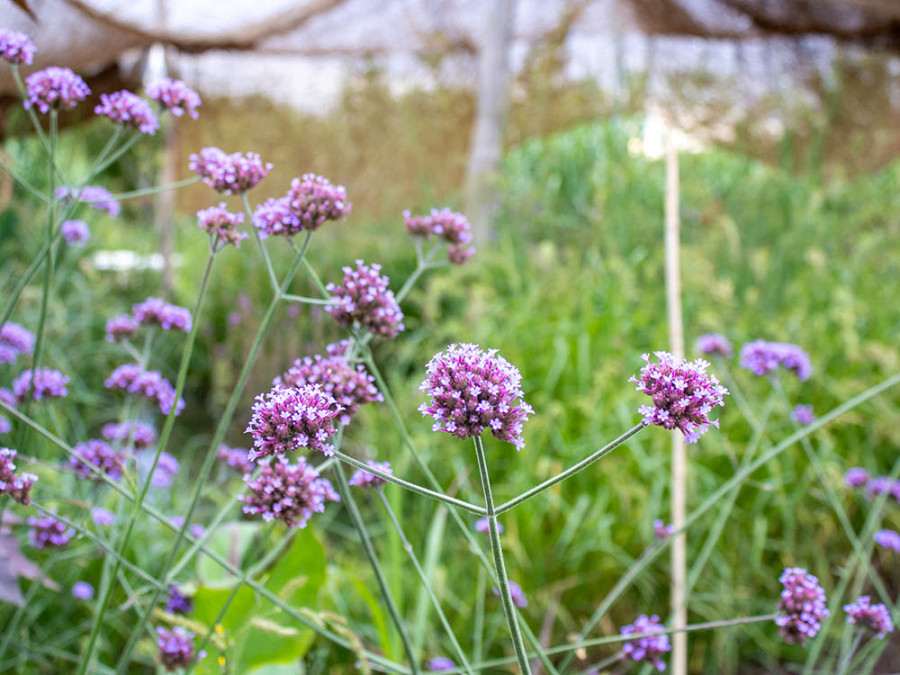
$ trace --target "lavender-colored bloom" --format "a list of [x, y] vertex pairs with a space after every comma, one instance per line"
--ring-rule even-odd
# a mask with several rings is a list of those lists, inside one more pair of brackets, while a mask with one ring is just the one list
[[226, 194], [240, 194], [253, 188], [267, 175], [273, 165], [269, 163], [263, 164], [258, 153], [248, 152], [245, 157], [242, 153], [227, 154], [217, 147], [208, 147], [202, 149], [199, 154], [191, 154], [190, 159], [190, 169], [198, 173], [205, 183], [217, 191]]
[[653, 526], [654, 534], [657, 539], [665, 539], [672, 535], [675, 531], [674, 525], [670, 524], [665, 524], [663, 520], [658, 519], [653, 521]]
[[24, 108], [29, 109], [33, 104], [42, 113], [47, 113], [51, 108], [74, 107], [91, 93], [85, 82], [69, 68], [61, 67], [49, 67], [29, 75], [26, 79], [27, 98], [24, 103]]
[[60, 230], [68, 245], [75, 246], [83, 248], [90, 237], [90, 231], [86, 223], [81, 220], [69, 220], [62, 223]]
[[[513, 603], [520, 608], [525, 608], [529, 605], [527, 599], [521, 587], [516, 582], [508, 581], [508, 586]], [[499, 588], [495, 587], [492, 589], [495, 596], [500, 597], [500, 592]]]
[[4, 416], [0, 415], [0, 434], [6, 434], [12, 432], [12, 425], [8, 418]]
[[241, 241], [249, 235], [237, 229], [244, 220], [244, 214], [233, 214], [227, 211], [225, 202], [223, 202], [218, 205], [197, 212], [198, 226], [210, 235], [211, 244], [215, 253], [229, 244], [239, 247]]
[[[179, 471], [180, 465], [177, 459], [167, 452], [161, 452], [150, 479], [151, 486], [166, 489], [170, 487]], [[147, 450], [142, 452], [138, 455], [138, 461], [144, 477], [152, 465], [155, 454], [154, 451]]]
[[16, 466], [14, 462], [17, 452], [11, 448], [0, 447], [0, 495], [8, 495], [15, 501], [25, 506], [30, 504], [30, 493], [33, 483], [37, 481], [38, 477], [29, 473], [16, 473]]
[[68, 528], [61, 522], [49, 515], [39, 517], [30, 517], [27, 522], [31, 529], [28, 534], [31, 542], [34, 547], [41, 549], [48, 547], [61, 548], [65, 547], [74, 535], [74, 530]]
[[351, 366], [343, 355], [325, 357], [318, 355], [296, 360], [284, 374], [274, 380], [273, 384], [288, 387], [300, 387], [306, 385], [320, 385], [323, 391], [333, 397], [343, 408], [340, 418], [340, 423], [347, 426], [362, 404], [383, 401], [383, 397], [374, 384], [374, 377], [368, 374], [363, 365]]
[[874, 536], [874, 541], [879, 545], [885, 548], [888, 548], [900, 553], [900, 533], [892, 530], [885, 529], [877, 532]]
[[870, 479], [866, 484], [866, 491], [865, 495], [867, 499], [871, 500], [883, 494], [891, 494], [894, 488], [895, 482], [894, 480], [887, 476], [879, 476]]
[[156, 325], [165, 330], [173, 329], [187, 333], [191, 332], [192, 322], [191, 312], [187, 309], [166, 302], [161, 299], [149, 296], [144, 302], [134, 305], [132, 311], [134, 318], [142, 325]]
[[323, 513], [326, 500], [341, 501], [327, 480], [320, 478], [317, 470], [306, 462], [305, 457], [299, 456], [296, 464], [290, 464], [283, 460], [279, 459], [264, 467], [258, 477], [254, 479], [249, 474], [244, 477], [249, 492], [238, 499], [244, 503], [243, 512], [249, 515], [259, 515], [266, 521], [279, 520], [289, 527], [304, 527], [313, 513]]
[[0, 363], [14, 363], [20, 354], [30, 354], [33, 349], [35, 338], [32, 333], [19, 324], [12, 322], [5, 322], [0, 329]]
[[356, 260], [356, 270], [348, 266], [343, 268], [344, 276], [341, 285], [329, 284], [325, 288], [334, 296], [324, 310], [331, 314], [340, 326], [351, 329], [356, 323], [367, 329], [374, 335], [386, 338], [393, 338], [404, 329], [402, 312], [395, 299], [393, 291], [388, 289], [389, 277], [380, 274], [381, 266], [377, 264], [367, 265], [361, 260]]
[[110, 192], [101, 186], [93, 185], [83, 187], [79, 192], [75, 189], [68, 186], [62, 186], [56, 189], [54, 193], [55, 197], [64, 202], [68, 202], [75, 198], [80, 202], [97, 209], [106, 212], [110, 217], [114, 218], [118, 216], [121, 210], [120, 204], [115, 200]]
[[880, 603], [872, 606], [869, 596], [862, 596], [854, 603], [846, 605], [842, 608], [848, 615], [847, 622], [872, 630], [877, 638], [882, 639], [889, 633], [893, 632], [894, 628], [889, 611], [885, 605]]
[[640, 379], [634, 376], [628, 380], [637, 384], [636, 390], [646, 394], [652, 398], [654, 404], [641, 406], [638, 411], [643, 415], [645, 424], [654, 424], [670, 430], [677, 429], [681, 431], [687, 443], [695, 443], [710, 425], [718, 427], [718, 420], [710, 420], [708, 415], [715, 406], [724, 406], [723, 396], [729, 393], [719, 382], [715, 376], [705, 373], [710, 364], [701, 358], [691, 362], [678, 358], [667, 352], [658, 351], [654, 353], [660, 362], [651, 365], [649, 354], [641, 355], [646, 363], [640, 373]]
[[112, 318], [107, 321], [105, 330], [106, 334], [106, 340], [110, 342], [121, 342], [125, 340], [134, 338], [140, 325], [136, 319], [132, 316], [127, 314], [121, 314]]
[[185, 615], [190, 614], [193, 610], [193, 603], [190, 597], [183, 595], [176, 584], [171, 584], [167, 591], [168, 598], [166, 606], [166, 611], [172, 614], [176, 614]]
[[305, 231], [314, 231], [327, 221], [339, 221], [345, 219], [350, 213], [352, 205], [346, 201], [346, 190], [343, 186], [330, 184], [330, 180], [312, 173], [308, 173], [299, 178], [294, 178], [291, 182], [286, 198], [292, 213], [297, 216], [299, 223], [299, 229]]
[[120, 423], [111, 423], [104, 425], [101, 431], [102, 436], [108, 440], [130, 448], [139, 449], [145, 448], [156, 442], [156, 434], [153, 428], [144, 422], [136, 421]]
[[91, 509], [91, 516], [95, 524], [99, 526], [107, 526], [113, 524], [117, 517], [110, 511], [101, 507], [96, 507]]
[[176, 409], [176, 415], [180, 413], [184, 406], [184, 400], [180, 398], [175, 402], [175, 390], [169, 382], [156, 371], [145, 371], [137, 364], [127, 364], [117, 367], [103, 385], [110, 389], [143, 396], [157, 402], [162, 413], [168, 415], [174, 405]]
[[775, 621], [780, 628], [780, 632], [785, 641], [792, 644], [804, 645], [807, 639], [815, 637], [820, 629], [822, 623], [830, 614], [826, 607], [826, 595], [817, 578], [802, 568], [786, 568], [779, 579], [784, 587], [777, 609], [778, 615]]
[[791, 419], [793, 420], [802, 426], [807, 426], [813, 423], [817, 419], [813, 411], [813, 406], [809, 405], [797, 404], [791, 414]]
[[188, 116], [196, 120], [198, 116], [196, 108], [201, 105], [201, 100], [197, 92], [188, 87], [183, 81], [170, 78], [164, 78], [148, 85], [145, 90], [148, 97], [159, 102], [161, 107], [168, 110], [176, 117], [180, 117], [186, 112]]
[[262, 240], [270, 236], [280, 235], [291, 237], [302, 230], [300, 217], [292, 211], [288, 197], [283, 197], [278, 199], [270, 198], [256, 208], [253, 215], [252, 222], [257, 229]]
[[657, 615], [639, 615], [637, 619], [633, 624], [625, 626], [620, 630], [621, 636], [646, 634], [645, 636], [623, 643], [621, 655], [622, 660], [650, 663], [660, 672], [666, 670], [666, 664], [661, 656], [671, 651], [671, 647], [668, 636], [664, 634], [664, 629]]
[[0, 58], [12, 64], [17, 64], [32, 65], [34, 54], [38, 51], [31, 39], [23, 33], [3, 28], [5, 29], [0, 29]]
[[429, 216], [412, 216], [408, 210], [402, 213], [406, 224], [407, 232], [412, 235], [427, 238], [433, 235], [448, 242], [448, 258], [451, 263], [461, 265], [475, 252], [475, 248], [466, 246], [472, 241], [471, 225], [464, 214], [453, 212], [449, 208], [433, 209]]
[[95, 114], [107, 117], [124, 128], [137, 130], [144, 134], [153, 135], [159, 128], [159, 123], [155, 113], [146, 100], [131, 92], [124, 90], [107, 94], [100, 94], [100, 103], [94, 109]]
[[719, 334], [711, 333], [700, 336], [697, 340], [695, 347], [697, 352], [704, 355], [717, 355], [726, 358], [730, 358], [733, 354], [732, 343], [724, 336]]
[[73, 597], [83, 600], [91, 600], [94, 595], [94, 589], [92, 585], [83, 581], [78, 581], [73, 585], [72, 592]]
[[113, 480], [119, 480], [122, 476], [123, 467], [126, 459], [123, 453], [115, 451], [103, 440], [93, 439], [86, 442], [76, 444], [73, 450], [78, 457], [70, 457], [68, 464], [80, 478], [94, 478], [90, 466], [96, 467]]
[[[476, 531], [483, 533], [489, 533], [490, 530], [489, 519], [485, 517], [477, 520], [475, 526]], [[505, 528], [498, 521], [497, 525], [498, 533], [503, 533]]]
[[431, 401], [418, 406], [423, 416], [431, 416], [435, 421], [431, 430], [445, 432], [463, 440], [480, 435], [488, 428], [498, 440], [513, 443], [519, 451], [525, 446], [521, 436], [523, 424], [534, 411], [524, 400], [520, 372], [493, 349], [485, 351], [473, 344], [450, 344], [446, 350], [435, 355], [426, 366], [427, 375], [419, 389], [431, 396]]
[[249, 458], [254, 461], [261, 456], [281, 454], [300, 449], [323, 452], [327, 456], [333, 456], [333, 445], [327, 442], [336, 430], [331, 421], [342, 412], [343, 407], [317, 385], [307, 385], [296, 388], [287, 388], [275, 385], [269, 392], [258, 395], [253, 406], [251, 419], [245, 433], [251, 433], [255, 450], [250, 451]]
[[447, 247], [447, 251], [448, 260], [451, 264], [458, 265], [463, 265], [477, 250], [473, 247], [468, 247], [453, 245]]
[[189, 526], [188, 531], [193, 538], [197, 539], [202, 539], [206, 534], [207, 530], [203, 525], [195, 523]]
[[446, 657], [436, 657], [426, 661], [426, 667], [432, 671], [448, 671], [456, 668], [456, 664], [450, 659]]
[[742, 347], [740, 355], [740, 366], [748, 369], [756, 375], [765, 375], [776, 370], [779, 366], [794, 371], [799, 381], [805, 381], [810, 377], [812, 370], [809, 355], [800, 347], [792, 344], [768, 342], [757, 340]]
[[[365, 488], [379, 487], [387, 482], [385, 479], [370, 472], [363, 469], [357, 469], [353, 474], [348, 483], [350, 485]], [[393, 475], [391, 464], [388, 462], [376, 462], [372, 460], [368, 460], [366, 464], [375, 469], [389, 475]]]
[[[69, 381], [69, 377], [56, 370], [48, 368], [39, 368], [34, 375], [34, 380], [32, 396], [33, 400], [40, 400], [44, 398], [59, 397], [64, 397], [68, 395], [67, 385]], [[32, 369], [21, 372], [13, 383], [12, 390], [18, 403], [24, 402], [28, 396], [32, 386]]]
[[217, 451], [217, 459], [224, 461], [231, 468], [243, 475], [251, 472], [254, 468], [254, 464], [250, 459], [248, 450], [241, 448], [231, 448], [225, 445], [220, 445]]
[[869, 474], [865, 468], [856, 467], [848, 470], [844, 475], [845, 485], [849, 488], [854, 488], [864, 486], [869, 480]]
[[[156, 627], [160, 663], [166, 670], [171, 672], [188, 666], [194, 658], [194, 633], [180, 626], [175, 626], [171, 631], [161, 627]], [[196, 655], [198, 661], [203, 659], [206, 655], [205, 650]]]

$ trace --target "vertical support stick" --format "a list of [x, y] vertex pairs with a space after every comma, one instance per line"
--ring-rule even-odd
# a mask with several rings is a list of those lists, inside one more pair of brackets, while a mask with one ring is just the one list
[[[684, 358], [684, 342], [681, 300], [680, 255], [679, 232], [680, 228], [679, 207], [679, 174], [678, 153], [674, 129], [667, 132], [666, 149], [665, 240], [667, 313], [669, 327], [671, 352], [678, 358]], [[677, 534], [671, 545], [671, 607], [673, 614], [672, 628], [676, 630], [683, 629], [687, 622], [686, 573], [686, 544], [685, 533]], [[686, 482], [686, 456], [683, 436], [679, 433], [672, 433], [672, 495], [671, 510], [672, 524], [679, 531], [685, 523]], [[677, 632], [673, 635], [672, 668], [673, 675], [687, 675], [687, 633]]]

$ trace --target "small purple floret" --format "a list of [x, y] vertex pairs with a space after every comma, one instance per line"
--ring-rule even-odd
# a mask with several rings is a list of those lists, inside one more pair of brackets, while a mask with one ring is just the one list
[[15, 501], [24, 506], [31, 504], [30, 493], [32, 486], [39, 478], [35, 475], [23, 472], [16, 474], [16, 466], [14, 462], [17, 452], [11, 448], [0, 447], [0, 495], [8, 495]]
[[220, 445], [217, 451], [216, 458], [225, 462], [228, 466], [242, 475], [253, 471], [255, 464], [250, 460], [248, 450], [241, 448], [231, 448], [225, 445]]
[[403, 212], [408, 234], [427, 238], [433, 235], [448, 242], [448, 259], [452, 264], [463, 265], [475, 252], [475, 248], [468, 246], [473, 237], [470, 223], [463, 214], [452, 212], [449, 208], [439, 209], [433, 209], [428, 216], [412, 216], [408, 210]]
[[156, 371], [145, 371], [137, 364], [126, 364], [116, 368], [113, 372], [104, 382], [104, 386], [114, 391], [120, 391], [142, 396], [156, 401], [162, 413], [168, 415], [174, 405], [178, 415], [185, 406], [183, 398], [175, 399], [175, 390], [169, 382]]
[[859, 467], [848, 469], [844, 476], [845, 484], [848, 488], [854, 488], [866, 485], [870, 478], [868, 471], [866, 469]]
[[[489, 533], [490, 530], [489, 519], [485, 517], [477, 520], [475, 526], [476, 531], [483, 533]], [[504, 533], [504, 527], [498, 521], [497, 526], [498, 533]]]
[[802, 426], [807, 426], [811, 424], [816, 420], [816, 416], [814, 413], [812, 405], [797, 404], [791, 414], [791, 419], [793, 420]]
[[240, 213], [234, 214], [227, 211], [226, 204], [223, 202], [218, 205], [197, 212], [198, 227], [209, 234], [213, 251], [217, 252], [229, 244], [239, 247], [241, 241], [249, 235], [237, 228], [244, 222], [244, 215]]
[[12, 64], [29, 65], [33, 62], [34, 54], [38, 51], [36, 46], [28, 36], [23, 33], [7, 29], [0, 29], [0, 58]]
[[193, 603], [190, 597], [183, 595], [176, 584], [171, 584], [167, 591], [168, 598], [166, 606], [166, 611], [172, 614], [187, 615], [193, 611]]
[[144, 134], [153, 135], [159, 128], [159, 123], [156, 115], [146, 100], [131, 92], [123, 90], [109, 94], [100, 94], [100, 103], [94, 109], [95, 114], [106, 117], [125, 128], [137, 130]]
[[[32, 397], [35, 400], [41, 400], [45, 398], [62, 398], [68, 395], [67, 385], [70, 378], [57, 370], [46, 368], [38, 368], [34, 377]], [[29, 369], [21, 373], [13, 383], [12, 390], [18, 403], [24, 402], [28, 396], [32, 386], [32, 370]]]
[[341, 501], [328, 480], [321, 478], [316, 469], [307, 463], [305, 457], [299, 456], [295, 464], [290, 464], [280, 458], [264, 467], [256, 479], [247, 474], [244, 479], [247, 484], [248, 492], [238, 499], [244, 503], [243, 511], [247, 514], [261, 516], [264, 521], [280, 520], [288, 526], [304, 528], [312, 514], [324, 512], [326, 500], [333, 501]]
[[900, 533], [892, 530], [885, 529], [877, 532], [874, 536], [874, 540], [878, 545], [895, 551], [900, 553]]
[[103, 440], [93, 439], [86, 442], [76, 444], [73, 449], [77, 457], [70, 457], [68, 464], [80, 478], [95, 478], [90, 467], [95, 467], [114, 480], [118, 480], [122, 477], [122, 473], [126, 459], [124, 453], [115, 451]]
[[340, 285], [330, 283], [325, 287], [333, 296], [329, 304], [325, 306], [325, 311], [331, 314], [340, 326], [350, 328], [357, 324], [377, 336], [385, 338], [394, 338], [405, 328], [402, 322], [403, 313], [396, 301], [393, 291], [388, 288], [389, 278], [381, 274], [381, 264], [366, 265], [362, 260], [356, 260], [356, 269], [349, 267], [343, 267], [344, 277]]
[[31, 528], [28, 533], [30, 541], [34, 547], [41, 549], [49, 547], [56, 548], [64, 548], [75, 534], [73, 529], [67, 527], [61, 522], [49, 515], [39, 517], [30, 517], [27, 522]]
[[[171, 672], [188, 666], [194, 658], [194, 633], [180, 626], [175, 626], [171, 631], [161, 627], [157, 627], [157, 644], [159, 651], [159, 659], [161, 664], [166, 670]], [[203, 659], [206, 655], [206, 651], [201, 651], [197, 656], [198, 661]]]
[[192, 319], [190, 310], [166, 302], [161, 299], [149, 296], [144, 302], [134, 305], [131, 312], [140, 325], [153, 325], [158, 326], [165, 330], [177, 330], [182, 332], [189, 333], [192, 326]]
[[658, 519], [653, 521], [654, 536], [658, 539], [665, 539], [672, 535], [675, 531], [674, 525], [670, 524], [665, 524], [663, 520]]
[[94, 593], [94, 589], [92, 585], [83, 581], [78, 581], [73, 585], [72, 592], [73, 597], [83, 600], [92, 600]]
[[456, 668], [456, 664], [450, 659], [446, 657], [436, 657], [426, 661], [426, 667], [432, 671], [448, 671]]
[[724, 336], [719, 334], [711, 333], [700, 336], [697, 340], [695, 347], [697, 352], [704, 355], [716, 355], [726, 358], [730, 358], [733, 354], [733, 350], [731, 342]]
[[96, 507], [91, 509], [91, 516], [94, 522], [99, 526], [108, 526], [115, 522], [116, 516], [110, 511], [101, 507]]
[[264, 164], [257, 153], [249, 152], [245, 155], [241, 153], [228, 154], [216, 147], [208, 147], [202, 149], [199, 154], [190, 155], [190, 169], [199, 174], [205, 183], [217, 191], [226, 194], [241, 194], [255, 187], [268, 173], [273, 165], [269, 163]]
[[81, 220], [69, 220], [62, 223], [60, 231], [69, 246], [75, 246], [83, 248], [90, 238], [90, 231], [86, 223]]
[[666, 669], [666, 663], [661, 657], [672, 649], [670, 643], [658, 616], [639, 615], [635, 623], [621, 628], [620, 632], [621, 636], [648, 634], [643, 637], [623, 643], [621, 655], [621, 659], [652, 664], [660, 673]]
[[806, 381], [812, 373], [812, 369], [809, 355], [801, 348], [795, 344], [767, 342], [760, 340], [742, 346], [740, 357], [740, 366], [748, 369], [755, 374], [761, 376], [774, 371], [780, 366], [794, 372], [800, 382]]
[[[365, 488], [374, 488], [379, 487], [387, 482], [385, 479], [370, 472], [363, 469], [357, 469], [353, 474], [348, 483], [348, 485]], [[383, 462], [377, 462], [369, 459], [366, 464], [375, 469], [389, 475], [393, 475], [391, 464], [387, 461]]]
[[93, 185], [83, 187], [80, 192], [68, 186], [61, 186], [55, 190], [54, 196], [65, 203], [67, 203], [73, 199], [99, 210], [106, 212], [110, 217], [114, 218], [118, 216], [121, 210], [120, 204], [115, 200], [110, 192], [101, 186]]
[[35, 340], [35, 336], [28, 330], [19, 324], [12, 322], [5, 322], [0, 329], [0, 363], [14, 363], [20, 354], [29, 354], [32, 352]]
[[145, 90], [148, 97], [159, 102], [161, 107], [168, 110], [176, 117], [180, 117], [185, 113], [194, 120], [198, 118], [197, 108], [201, 105], [201, 100], [197, 92], [187, 86], [183, 81], [170, 78], [164, 78], [148, 85]]
[[[529, 605], [527, 599], [520, 585], [512, 581], [508, 581], [508, 586], [513, 603], [520, 608], [525, 608]], [[500, 592], [499, 588], [495, 587], [492, 589], [495, 596], [500, 597]]]
[[894, 628], [889, 611], [885, 605], [880, 603], [872, 606], [869, 596], [862, 596], [854, 603], [846, 605], [842, 608], [848, 615], [847, 622], [866, 628], [874, 632], [876, 638], [882, 639], [889, 633], [893, 632]]
[[785, 641], [792, 644], [804, 645], [807, 639], [814, 638], [820, 629], [822, 623], [830, 614], [826, 607], [826, 595], [817, 578], [802, 568], [786, 568], [779, 579], [784, 587], [777, 609], [778, 615], [775, 621], [780, 628], [780, 632]]
[[102, 436], [108, 440], [115, 442], [124, 447], [138, 449], [146, 448], [156, 442], [156, 434], [153, 428], [149, 425], [143, 422], [137, 421], [117, 423], [111, 423], [104, 425], [101, 431]]
[[29, 75], [26, 79], [27, 98], [23, 106], [28, 109], [35, 105], [41, 113], [47, 113], [52, 108], [58, 109], [63, 107], [74, 108], [78, 102], [83, 101], [91, 92], [83, 79], [74, 73], [71, 69], [63, 67], [49, 67]]

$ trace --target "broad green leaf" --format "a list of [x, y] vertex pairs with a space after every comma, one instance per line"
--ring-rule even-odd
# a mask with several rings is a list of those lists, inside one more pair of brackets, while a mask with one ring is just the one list
[[[201, 586], [193, 596], [194, 608], [191, 618], [204, 623], [209, 627], [212, 626], [222, 607], [232, 592], [232, 588], [216, 588]], [[225, 629], [233, 634], [239, 631], [252, 616], [258, 605], [253, 590], [247, 586], [242, 586], [232, 601], [221, 623]]]
[[[222, 525], [211, 535], [207, 543], [208, 547], [226, 559], [236, 567], [240, 567], [245, 553], [252, 543], [254, 537], [260, 528], [259, 524], [247, 522], [230, 522]], [[204, 585], [212, 587], [223, 588], [231, 585], [237, 579], [228, 572], [217, 562], [200, 551], [197, 556], [197, 570], [199, 578]]]

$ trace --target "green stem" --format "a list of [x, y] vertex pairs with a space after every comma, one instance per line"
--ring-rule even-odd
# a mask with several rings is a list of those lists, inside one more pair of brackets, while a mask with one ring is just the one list
[[325, 299], [329, 299], [332, 297], [330, 292], [326, 288], [324, 284], [308, 260], [304, 259], [303, 264], [305, 271], [321, 294]]
[[499, 585], [499, 591], [503, 604], [504, 612], [521, 672], [527, 675], [531, 672], [530, 667], [521, 633], [518, 626], [517, 615], [515, 610], [509, 585], [500, 540], [496, 513], [493, 501], [491, 484], [482, 440], [480, 436], [473, 437], [489, 525], [489, 533], [493, 557]]
[[268, 252], [261, 238], [258, 230], [253, 224], [253, 212], [246, 192], [241, 193], [241, 200], [248, 218], [248, 228], [252, 233], [262, 255], [268, 274], [271, 286], [276, 295], [279, 293], [279, 286], [276, 273], [275, 272]]
[[843, 675], [847, 673], [853, 657], [858, 648], [863, 636], [865, 629], [861, 628], [858, 628], [852, 643], [849, 649], [842, 660], [836, 675]]
[[[176, 182], [159, 186], [154, 186], [111, 195], [98, 201], [123, 201], [129, 199], [158, 194], [164, 192], [179, 189], [201, 181], [200, 175]], [[85, 204], [92, 204], [92, 201], [84, 201]]]
[[50, 204], [52, 200], [49, 198], [20, 174], [11, 167], [0, 161], [0, 169], [7, 173], [12, 180], [25, 188], [35, 197], [46, 204]]
[[398, 304], [403, 300], [423, 273], [430, 268], [430, 263], [440, 245], [435, 245], [423, 259], [417, 250], [417, 267], [411, 275], [406, 281], [404, 285], [395, 296], [395, 299]]
[[331, 299], [324, 299], [312, 298], [289, 294], [285, 294], [282, 299], [287, 302], [291, 302], [307, 304], [326, 305], [331, 304]]

